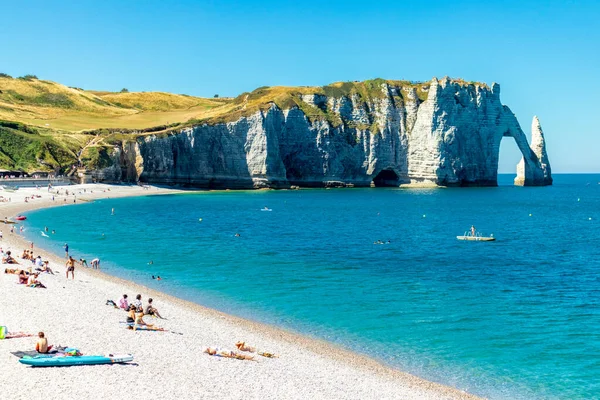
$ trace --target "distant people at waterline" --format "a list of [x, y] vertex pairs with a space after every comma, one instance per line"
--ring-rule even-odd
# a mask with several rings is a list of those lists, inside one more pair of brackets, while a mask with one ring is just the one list
[[100, 269], [100, 259], [98, 258], [94, 258], [91, 262], [90, 264], [93, 269]]
[[[70, 257], [69, 256], [69, 248], [68, 243], [65, 243], [64, 247], [65, 255], [66, 253], [66, 258]], [[53, 232], [54, 234], [54, 229]]]

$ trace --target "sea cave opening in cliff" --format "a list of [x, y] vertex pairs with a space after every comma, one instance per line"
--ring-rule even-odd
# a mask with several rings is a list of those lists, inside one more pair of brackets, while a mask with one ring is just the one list
[[375, 176], [373, 180], [373, 185], [376, 187], [397, 187], [400, 185], [400, 181], [399, 177], [393, 170], [389, 169], [385, 169]]

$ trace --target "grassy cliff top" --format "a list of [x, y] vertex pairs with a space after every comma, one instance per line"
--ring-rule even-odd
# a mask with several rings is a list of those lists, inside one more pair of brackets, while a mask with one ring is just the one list
[[[292, 87], [278, 86], [258, 88], [251, 92], [243, 93], [234, 99], [204, 98], [160, 92], [109, 92], [85, 90], [66, 86], [50, 81], [37, 79], [34, 75], [15, 79], [0, 73], [0, 119], [19, 122], [35, 126], [74, 132], [106, 128], [111, 129], [138, 130], [161, 126], [189, 125], [196, 123], [214, 123], [234, 121], [257, 111], [268, 109], [273, 103], [284, 110], [295, 106], [312, 115], [327, 113], [327, 109], [318, 109], [302, 100], [305, 95], [323, 95], [330, 98], [353, 97], [365, 102], [387, 96], [385, 86], [395, 89], [397, 99], [403, 101], [410, 90], [414, 90], [421, 101], [425, 100], [431, 82], [414, 82], [402, 80], [375, 79], [359, 82], [339, 82], [317, 87]], [[452, 83], [467, 86], [487, 86], [481, 83], [452, 79]]]
[[158, 92], [120, 93], [86, 91], [79, 88], [68, 87], [58, 83], [34, 78], [12, 78], [0, 75], [0, 119], [20, 122], [31, 125], [69, 131], [78, 131], [103, 128], [141, 129], [162, 125], [184, 122], [201, 114], [206, 110], [223, 105], [229, 100], [200, 98], [190, 96]]

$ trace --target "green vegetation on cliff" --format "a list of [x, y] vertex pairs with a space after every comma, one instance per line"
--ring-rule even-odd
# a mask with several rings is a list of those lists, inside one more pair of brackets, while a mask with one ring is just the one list
[[0, 121], [0, 168], [7, 169], [15, 169], [29, 171], [53, 171], [73, 164], [77, 158], [76, 151], [80, 147], [77, 139], [67, 134], [58, 139], [56, 134], [41, 131], [37, 129], [14, 122]]

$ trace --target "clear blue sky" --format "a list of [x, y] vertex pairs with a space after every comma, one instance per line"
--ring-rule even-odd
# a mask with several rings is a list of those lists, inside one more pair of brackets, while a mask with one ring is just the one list
[[[41, 78], [87, 89], [146, 91], [163, 91], [201, 96], [232, 96], [265, 85], [323, 85], [331, 82], [375, 78], [422, 80], [445, 76], [502, 84], [501, 98], [516, 114], [528, 135], [533, 114], [539, 116], [546, 135], [550, 160], [555, 172], [600, 172], [600, 139], [596, 119], [600, 104], [600, 2], [594, 1], [370, 1], [166, 1], [50, 1], [2, 0], [0, 7], [0, 71], [13, 75], [36, 74]], [[500, 172], [513, 172], [520, 155], [513, 140], [506, 137], [501, 148]]]

